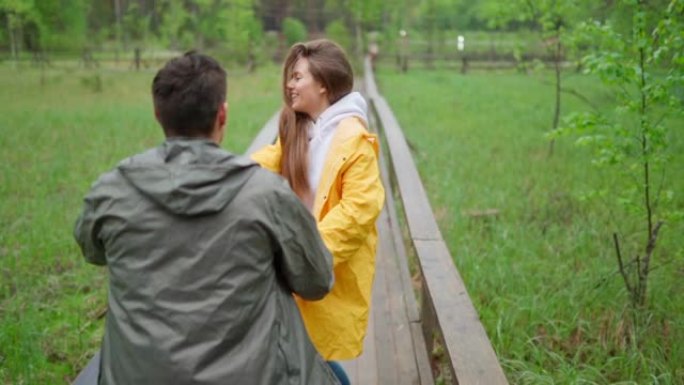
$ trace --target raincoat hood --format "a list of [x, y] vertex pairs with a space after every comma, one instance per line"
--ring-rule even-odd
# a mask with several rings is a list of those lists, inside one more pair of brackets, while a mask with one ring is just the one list
[[282, 177], [262, 169], [246, 158], [230, 154], [211, 141], [185, 138], [168, 140], [157, 147], [123, 161], [114, 170], [101, 175], [85, 197], [82, 212], [74, 227], [74, 235], [87, 261], [108, 267], [108, 300], [98, 385], [143, 384], [148, 385], [177, 384], [339, 385], [331, 369], [317, 353], [308, 336], [292, 294], [314, 301], [326, 295], [332, 286], [332, 258], [318, 233], [314, 219]]
[[351, 92], [327, 108], [319, 117], [313, 126], [313, 138], [323, 134], [325, 131], [334, 130], [338, 123], [342, 120], [349, 117], [359, 117], [363, 122], [365, 127], [368, 127], [367, 108], [367, 104], [365, 100], [359, 92]]
[[313, 195], [315, 195], [320, 181], [324, 163], [333, 139], [340, 123], [344, 120], [350, 118], [358, 119], [364, 127], [367, 127], [367, 104], [363, 97], [357, 92], [351, 92], [327, 108], [319, 117], [310, 128], [309, 134], [310, 138], [308, 149], [309, 160], [308, 175], [308, 181]]
[[232, 155], [224, 151], [214, 142], [208, 139], [180, 138], [172, 138], [155, 148], [122, 161], [117, 168], [124, 178], [139, 191], [165, 209], [173, 214], [187, 216], [204, 215], [219, 212], [235, 197], [251, 174], [259, 167], [247, 158]]

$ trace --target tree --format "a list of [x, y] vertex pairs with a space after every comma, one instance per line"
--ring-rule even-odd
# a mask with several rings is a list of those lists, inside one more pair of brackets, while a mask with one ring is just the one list
[[61, 49], [65, 50], [77, 48], [82, 48], [86, 40], [87, 32], [86, 16], [87, 12], [87, 5], [86, 0], [75, 0], [63, 5], [53, 2], [27, 0], [0, 0], [0, 12], [4, 17], [7, 27], [7, 32], [10, 42], [12, 56], [16, 61], [21, 50], [25, 48], [33, 53], [34, 59], [42, 65], [47, 61], [46, 50], [53, 49]]
[[297, 19], [287, 17], [283, 20], [282, 25], [282, 32], [285, 38], [287, 46], [290, 46], [298, 42], [306, 40], [308, 35], [305, 25]]
[[190, 21], [191, 27], [195, 34], [195, 47], [201, 50], [210, 45], [225, 38], [229, 20], [230, 21], [228, 5], [225, 0], [192, 0], [187, 3], [190, 16]]
[[[565, 55], [564, 39], [576, 22], [589, 14], [593, 3], [586, 1], [564, 0], [513, 0], [509, 1], [489, 0], [482, 3], [480, 14], [489, 21], [490, 27], [505, 27], [513, 23], [525, 23], [530, 25], [538, 31], [543, 44], [549, 48], [553, 64], [555, 79], [555, 90], [554, 111], [551, 130], [558, 129], [561, 110], [561, 95], [563, 91], [561, 74], [562, 70], [561, 65]], [[552, 155], [554, 142], [552, 139], [549, 151]]]
[[347, 51], [349, 52], [352, 48], [352, 41], [350, 37], [351, 33], [342, 20], [336, 20], [326, 25], [326, 36], [331, 39], [335, 41]]
[[352, 55], [352, 59], [362, 57], [364, 53], [364, 37], [367, 32], [375, 30], [384, 25], [390, 8], [387, 2], [376, 0], [328, 0], [325, 4], [326, 13], [333, 16], [331, 23], [326, 27], [326, 31], [331, 30], [340, 32], [341, 28], [340, 23], [350, 32], [349, 36], [354, 38], [349, 40], [349, 47], [346, 47]]
[[[577, 143], [590, 146], [596, 151], [595, 164], [610, 168], [620, 179], [611, 183], [611, 191], [621, 215], [620, 224], [624, 232], [613, 231], [613, 243], [619, 270], [633, 306], [639, 309], [646, 304], [649, 273], [662, 226], [668, 221], [682, 221], [683, 213], [668, 205], [674, 192], [666, 190], [665, 172], [669, 164], [668, 141], [669, 131], [667, 117], [682, 114], [684, 103], [677, 93], [684, 85], [684, 0], [671, 0], [663, 7], [651, 7], [643, 0], [623, 0], [618, 3], [619, 11], [632, 16], [624, 32], [610, 22], [596, 21], [582, 24], [578, 31], [585, 42], [594, 46], [594, 51], [582, 59], [587, 73], [598, 75], [602, 81], [615, 89], [618, 100], [614, 111], [575, 114], [568, 117], [567, 126], [559, 134], [573, 133], [579, 136]], [[634, 240], [635, 234], [641, 234], [642, 243]]]
[[459, 16], [464, 8], [464, 3], [460, 0], [426, 0], [421, 3], [419, 8], [420, 16], [420, 24], [423, 30], [426, 32], [427, 42], [426, 62], [428, 67], [431, 67], [438, 46], [442, 46], [444, 42], [443, 32], [447, 30], [451, 30], [457, 27], [459, 22]]
[[190, 22], [190, 16], [185, 7], [177, 1], [173, 0], [161, 0], [159, 14], [160, 19], [159, 26], [159, 35], [162, 42], [174, 50], [179, 50], [191, 45], [190, 41], [193, 39], [191, 32], [187, 29]]
[[254, 9], [252, 5], [252, 0], [233, 0], [229, 8], [229, 21], [227, 27], [225, 39], [233, 51], [237, 53], [237, 60], [246, 64], [250, 72], [256, 70], [257, 60], [257, 56], [256, 51], [263, 39], [262, 25], [256, 17]]
[[[382, 17], [385, 28], [383, 32], [382, 41], [384, 45], [380, 47], [381, 52], [387, 52], [392, 50], [396, 56], [396, 60], [398, 67], [405, 71], [408, 66], [407, 56], [408, 54], [409, 37], [406, 32], [412, 31], [417, 21], [418, 8], [420, 4], [417, 0], [400, 0], [391, 7], [387, 7], [383, 10]], [[404, 31], [403, 35], [400, 31]]]
[[26, 22], [35, 18], [35, 5], [33, 1], [11, 0], [0, 0], [0, 15], [2, 15], [7, 27], [7, 34], [9, 38], [12, 57], [16, 64], [16, 62], [22, 49], [23, 31], [23, 27]]
[[144, 45], [150, 33], [150, 24], [151, 12], [147, 10], [138, 3], [136, 2], [131, 2], [127, 7], [123, 13], [123, 17], [121, 21], [121, 27], [125, 37], [124, 39], [125, 43], [124, 48], [131, 42], [137, 46]]

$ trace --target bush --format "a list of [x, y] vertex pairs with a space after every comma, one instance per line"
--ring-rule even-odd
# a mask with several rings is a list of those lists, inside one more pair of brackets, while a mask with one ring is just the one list
[[288, 47], [298, 42], [301, 42], [306, 40], [308, 36], [307, 30], [305, 26], [302, 22], [297, 19], [288, 17], [283, 20], [282, 28], [282, 32], [285, 37]]
[[329, 39], [333, 40], [343, 47], [347, 53], [351, 52], [352, 46], [351, 33], [342, 20], [337, 19], [331, 22], [327, 25], [325, 31], [326, 35]]

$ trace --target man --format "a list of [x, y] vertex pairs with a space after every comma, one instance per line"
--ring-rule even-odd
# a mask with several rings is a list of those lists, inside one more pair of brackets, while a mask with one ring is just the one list
[[247, 159], [230, 154], [220, 148], [227, 116], [226, 73], [214, 59], [193, 52], [169, 61], [155, 76], [152, 86], [155, 114], [167, 138], [160, 146], [122, 161], [115, 169], [101, 176], [85, 199], [83, 212], [75, 225], [75, 236], [88, 262], [108, 266], [110, 281], [107, 320], [101, 355], [99, 384], [337, 384], [337, 380], [311, 345], [291, 293], [313, 300], [322, 298], [332, 287], [332, 258], [319, 237], [313, 218], [281, 177], [264, 170]]

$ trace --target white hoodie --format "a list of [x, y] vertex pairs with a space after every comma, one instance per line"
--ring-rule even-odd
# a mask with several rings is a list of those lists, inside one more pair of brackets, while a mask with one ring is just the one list
[[312, 196], [315, 196], [319, 184], [324, 163], [336, 130], [339, 124], [343, 119], [351, 117], [358, 117], [363, 120], [364, 124], [368, 127], [367, 110], [367, 103], [359, 92], [351, 92], [326, 109], [309, 129], [309, 162], [308, 179], [311, 190]]

